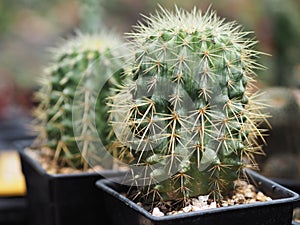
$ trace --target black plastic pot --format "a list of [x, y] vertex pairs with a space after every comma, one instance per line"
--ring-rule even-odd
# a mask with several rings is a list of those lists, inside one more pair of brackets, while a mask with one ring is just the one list
[[[0, 196], [0, 224], [3, 225], [28, 225], [28, 210], [27, 201], [25, 197], [23, 196], [15, 195], [13, 196]], [[3, 149], [3, 151], [8, 151], [13, 149], [11, 143], [0, 138], [0, 153]]]
[[27, 210], [28, 210], [27, 206], [27, 202], [25, 198], [23, 197], [19, 197], [15, 196], [13, 197], [0, 197], [0, 224], [3, 225], [29, 225], [28, 216]]
[[9, 143], [14, 141], [17, 140], [31, 139], [35, 137], [36, 136], [32, 132], [27, 126], [28, 125], [31, 118], [23, 117], [16, 119], [11, 119], [3, 121], [0, 121], [0, 140], [3, 140]]
[[299, 194], [300, 194], [300, 180], [289, 179], [281, 178], [271, 178], [274, 182], [278, 183], [283, 186]]
[[17, 143], [21, 158], [22, 170], [25, 176], [26, 181], [28, 206], [30, 225], [64, 225], [68, 224], [77, 225], [88, 225], [99, 224], [99, 217], [105, 220], [106, 216], [104, 208], [104, 204], [100, 204], [103, 200], [103, 192], [96, 188], [95, 183], [98, 180], [104, 177], [108, 178], [111, 177], [119, 176], [123, 173], [119, 171], [107, 170], [100, 174], [96, 173], [56, 174], [49, 174], [41, 167], [39, 163], [30, 158], [23, 150], [24, 146], [31, 146], [27, 141]]
[[[104, 192], [104, 197], [108, 215], [109, 215], [113, 225], [188, 225], [242, 225], [291, 225], [292, 221], [293, 209], [295, 207], [295, 203], [299, 201], [299, 195], [296, 193], [250, 170], [246, 170], [253, 184], [261, 191], [275, 200], [265, 202], [239, 205], [219, 208], [179, 214], [160, 217], [153, 216], [145, 210], [119, 193], [129, 190], [127, 186], [123, 186], [110, 180], [100, 180], [96, 182], [96, 186]], [[98, 206], [102, 206], [100, 202]]]

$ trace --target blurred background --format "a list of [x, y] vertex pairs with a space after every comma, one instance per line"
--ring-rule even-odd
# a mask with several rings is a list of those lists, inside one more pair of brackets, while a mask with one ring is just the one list
[[228, 20], [236, 20], [244, 26], [245, 30], [253, 30], [259, 42], [256, 49], [267, 53], [272, 56], [263, 56], [260, 60], [268, 69], [264, 71], [258, 71], [260, 86], [275, 86], [300, 87], [300, 28], [299, 24], [300, 18], [300, 0], [285, 0], [284, 4], [279, 0], [200, 0], [191, 0], [179, 1], [161, 0], [157, 1], [149, 0], [55, 0], [48, 1], [44, 0], [0, 0], [0, 7], [0, 92], [0, 121], [6, 119], [16, 119], [16, 115], [28, 115], [33, 103], [31, 96], [37, 85], [36, 80], [49, 60], [48, 48], [55, 46], [58, 40], [68, 37], [78, 30], [89, 32], [99, 29], [104, 26], [116, 30], [120, 35], [131, 30], [131, 26], [135, 24], [142, 14], [148, 14], [155, 11], [158, 4], [168, 8], [173, 8], [174, 3], [189, 10], [195, 6], [205, 11], [210, 4], [220, 15]]
[[[23, 124], [18, 122], [29, 119], [32, 108], [36, 103], [32, 100], [32, 94], [37, 88], [37, 79], [50, 59], [49, 48], [56, 46], [57, 42], [63, 38], [68, 38], [78, 30], [85, 32], [91, 32], [99, 30], [103, 27], [117, 31], [121, 35], [132, 30], [132, 26], [141, 18], [141, 14], [154, 13], [159, 4], [167, 8], [174, 9], [174, 3], [183, 8], [191, 9], [195, 6], [204, 11], [210, 6], [217, 11], [219, 16], [224, 17], [229, 21], [235, 20], [247, 30], [254, 31], [258, 41], [257, 50], [267, 53], [271, 56], [262, 56], [258, 61], [269, 69], [258, 71], [258, 86], [262, 88], [270, 88], [274, 87], [290, 91], [298, 107], [299, 103], [300, 73], [300, 0], [294, 0], [184, 0], [160, 0], [156, 1], [150, 0], [35, 0], [0, 0], [0, 145], [2, 137], [9, 138], [23, 131]], [[292, 131], [288, 126], [293, 126], [294, 138], [282, 134], [281, 124], [273, 127], [280, 131], [278, 136], [283, 145], [279, 145], [281, 149], [289, 146], [290, 151], [299, 155], [300, 149], [299, 137], [300, 133], [298, 127], [300, 115], [294, 107], [286, 109], [286, 113], [279, 119], [284, 122], [292, 114], [296, 119], [285, 127], [288, 133]], [[281, 94], [271, 98], [275, 98], [271, 103], [282, 108], [288, 103]], [[20, 126], [17, 130], [7, 131], [10, 123], [13, 128]], [[277, 144], [272, 144], [271, 137], [269, 147], [276, 148]], [[273, 120], [274, 124], [279, 120]]]
[[[268, 145], [263, 147], [268, 157], [257, 158], [264, 175], [275, 178], [284, 185], [300, 193], [300, 48], [300, 0], [200, 0], [65, 0], [0, 0], [0, 222], [13, 212], [16, 220], [23, 221], [26, 216], [26, 202], [23, 198], [26, 192], [24, 176], [21, 172], [19, 157], [12, 144], [13, 140], [31, 137], [26, 126], [30, 120], [31, 111], [36, 104], [33, 99], [33, 93], [38, 87], [37, 79], [48, 64], [51, 56], [48, 48], [55, 47], [60, 40], [70, 37], [75, 34], [77, 30], [84, 32], [94, 32], [100, 30], [104, 27], [115, 30], [121, 36], [126, 32], [130, 32], [138, 20], [142, 19], [141, 14], [154, 13], [159, 4], [167, 8], [174, 9], [174, 4], [189, 10], [195, 6], [204, 11], [211, 5], [212, 9], [216, 10], [219, 16], [224, 17], [229, 21], [235, 20], [247, 30], [254, 31], [256, 38], [259, 42], [255, 49], [269, 54], [271, 56], [261, 56], [259, 62], [268, 68], [257, 72], [258, 76], [258, 86], [266, 91], [266, 95], [269, 99], [272, 129], [266, 139]], [[299, 214], [293, 217], [300, 219]]]
[[220, 15], [228, 20], [236, 20], [244, 26], [245, 30], [253, 30], [259, 42], [257, 49], [267, 53], [272, 56], [263, 56], [260, 60], [268, 69], [264, 71], [258, 71], [260, 86], [275, 86], [300, 87], [300, 28], [299, 24], [300, 18], [300, 0], [285, 0], [284, 4], [279, 0], [200, 0], [191, 0], [179, 1], [161, 0], [157, 1], [149, 0], [59, 0], [0, 0], [0, 80], [0, 123], [5, 119], [16, 119], [16, 115], [27, 116], [33, 104], [32, 93], [37, 87], [36, 79], [42, 71], [43, 67], [47, 65], [49, 58], [48, 48], [55, 46], [59, 39], [68, 37], [78, 30], [89, 32], [99, 29], [104, 26], [116, 30], [120, 35], [131, 30], [131, 26], [135, 24], [142, 14], [148, 14], [155, 11], [159, 4], [168, 8], [173, 8], [174, 3], [189, 10], [195, 6], [205, 11], [210, 4]]

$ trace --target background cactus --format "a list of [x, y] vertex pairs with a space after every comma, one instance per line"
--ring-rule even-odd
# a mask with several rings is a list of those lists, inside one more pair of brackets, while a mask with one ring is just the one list
[[[271, 124], [273, 128], [277, 130], [277, 127], [282, 127], [280, 128], [287, 127], [284, 129], [289, 129], [293, 126], [297, 126], [295, 125], [300, 123], [299, 122], [300, 111], [298, 101], [296, 94], [297, 94], [297, 90], [292, 88], [284, 87], [279, 87], [273, 86], [275, 87], [268, 87], [264, 89], [264, 96], [260, 96], [268, 102], [268, 106], [263, 111], [268, 111], [271, 115], [270, 119], [268, 119], [269, 123]], [[265, 128], [268, 125], [264, 124]]]
[[[115, 71], [119, 68], [121, 61], [121, 42], [112, 34], [102, 34], [88, 35], [80, 34], [63, 43], [57, 48], [53, 50], [53, 60], [52, 65], [47, 68], [41, 80], [41, 88], [36, 94], [38, 105], [35, 110], [34, 114], [36, 119], [34, 123], [39, 133], [36, 142], [39, 148], [43, 146], [49, 147], [51, 156], [55, 165], [68, 165], [80, 169], [87, 169], [89, 164], [83, 158], [99, 160], [102, 156], [97, 153], [96, 145], [99, 142], [98, 133], [104, 146], [108, 143], [106, 139], [108, 135], [107, 114], [107, 107], [105, 103], [105, 99], [109, 93], [109, 87], [120, 82], [120, 76], [121, 71]], [[73, 128], [73, 124], [75, 129], [76, 133], [75, 135]], [[109, 79], [113, 73], [115, 73], [113, 77]], [[72, 119], [72, 111], [75, 112]]]
[[149, 202], [157, 201], [179, 200], [185, 204], [189, 197], [209, 194], [211, 198], [220, 200], [227, 192], [233, 189], [233, 181], [239, 178], [245, 167], [256, 166], [254, 156], [263, 152], [255, 139], [262, 135], [258, 125], [267, 116], [259, 112], [264, 105], [254, 99], [257, 94], [253, 94], [255, 68], [263, 68], [254, 61], [260, 53], [252, 49], [256, 42], [248, 38], [249, 32], [245, 32], [234, 22], [226, 22], [217, 16], [215, 12], [209, 10], [204, 14], [195, 9], [190, 12], [176, 8], [176, 13], [161, 8], [161, 12], [146, 18], [146, 24], [139, 23], [129, 36], [134, 57], [130, 60], [132, 69], [125, 72], [128, 76], [132, 76], [132, 82], [123, 87], [118, 94], [112, 97], [113, 103], [111, 114], [115, 133], [120, 143], [120, 159], [126, 153], [130, 153], [132, 158], [131, 165], [133, 173], [133, 183], [140, 187], [140, 197]]
[[[297, 97], [297, 93], [300, 93], [297, 89], [282, 87], [269, 87], [264, 89], [264, 96], [261, 96], [268, 101], [268, 106], [264, 109], [265, 113], [267, 110], [271, 116], [268, 121], [272, 128], [266, 138], [267, 146], [266, 144], [263, 148], [268, 157], [257, 157], [257, 161], [261, 166], [262, 172], [265, 176], [272, 177], [296, 179], [300, 179], [300, 166], [299, 162], [300, 152], [300, 142], [299, 138], [300, 126], [300, 109]], [[263, 128], [267, 128], [268, 124], [264, 123], [260, 126]]]

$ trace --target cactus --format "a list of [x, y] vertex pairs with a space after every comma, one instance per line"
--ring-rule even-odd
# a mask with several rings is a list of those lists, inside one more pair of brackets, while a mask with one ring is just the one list
[[275, 86], [266, 88], [264, 91], [265, 95], [260, 97], [268, 100], [269, 106], [265, 108], [265, 111], [268, 111], [271, 115], [270, 119], [268, 120], [272, 127], [274, 128], [286, 126], [290, 127], [294, 126], [299, 123], [300, 110], [297, 98], [294, 92], [295, 89], [284, 87], [273, 87]]
[[[288, 178], [298, 178], [300, 174], [300, 170], [297, 162], [300, 154], [300, 142], [299, 138], [300, 126], [300, 110], [297, 95], [297, 90], [292, 88], [282, 87], [267, 87], [264, 91], [264, 96], [260, 97], [267, 100], [269, 105], [262, 111], [267, 112], [272, 116], [268, 121], [272, 128], [266, 138], [267, 145], [262, 148], [267, 155], [267, 157], [257, 157], [257, 161], [261, 166], [262, 174], [269, 177]], [[269, 125], [264, 123], [260, 127], [265, 128]]]
[[190, 12], [176, 7], [175, 13], [162, 8], [157, 14], [146, 17], [145, 24], [139, 22], [134, 31], [128, 34], [131, 44], [132, 53], [129, 69], [124, 72], [133, 80], [122, 87], [119, 93], [112, 97], [111, 121], [120, 145], [119, 154], [121, 161], [124, 154], [130, 154], [133, 178], [130, 182], [138, 187], [140, 197], [147, 202], [172, 200], [186, 203], [190, 197], [209, 194], [211, 199], [220, 200], [233, 189], [234, 180], [243, 177], [245, 167], [256, 168], [255, 155], [263, 152], [256, 139], [262, 136], [263, 131], [257, 125], [266, 119], [266, 115], [260, 112], [265, 105], [257, 100], [257, 94], [254, 90], [255, 84], [255, 70], [264, 67], [256, 63], [256, 59], [261, 53], [253, 49], [256, 41], [247, 37], [251, 33], [242, 31], [241, 27], [234, 22], [226, 22], [217, 16], [215, 12], [210, 10], [203, 14], [200, 10], [194, 9]]
[[[288, 153], [299, 154], [299, 146], [300, 142], [298, 136], [299, 138], [300, 126], [300, 110], [298, 101], [297, 96], [297, 90], [295, 89], [283, 87], [269, 87], [264, 89], [264, 96], [260, 97], [267, 100], [269, 105], [262, 112], [268, 112], [271, 116], [268, 121], [272, 128], [269, 135], [266, 139], [268, 145], [264, 146], [264, 150], [267, 154], [282, 153]], [[264, 123], [260, 125], [263, 128], [267, 128], [268, 124]]]
[[94, 32], [98, 30], [101, 30], [105, 25], [104, 26], [105, 11], [103, 8], [103, 1], [101, 0], [86, 0], [80, 2], [80, 29], [85, 32]]
[[[107, 137], [109, 130], [107, 123], [107, 107], [105, 103], [106, 96], [109, 95], [109, 87], [118, 84], [121, 80], [120, 76], [121, 70], [117, 71], [122, 60], [120, 56], [122, 51], [120, 47], [122, 42], [112, 34], [98, 34], [88, 35], [79, 33], [75, 37], [68, 40], [52, 51], [53, 56], [52, 63], [45, 71], [41, 80], [41, 87], [36, 93], [38, 104], [34, 112], [35, 119], [34, 124], [39, 133], [35, 143], [35, 147], [40, 147], [45, 146], [50, 149], [53, 162], [56, 165], [67, 165], [77, 169], [81, 169], [85, 170], [89, 167], [86, 158], [90, 158], [98, 155], [96, 147], [98, 141], [97, 136], [99, 135], [104, 146], [108, 143]], [[102, 88], [100, 94], [97, 88]], [[73, 125], [77, 128], [73, 131]], [[115, 73], [111, 79], [108, 78]]]
[[299, 180], [300, 178], [300, 170], [299, 159], [299, 155], [294, 154], [289, 152], [284, 152], [284, 151], [280, 154], [272, 154], [268, 156], [265, 162], [260, 164], [261, 166], [262, 174], [265, 176], [272, 178], [279, 178]]

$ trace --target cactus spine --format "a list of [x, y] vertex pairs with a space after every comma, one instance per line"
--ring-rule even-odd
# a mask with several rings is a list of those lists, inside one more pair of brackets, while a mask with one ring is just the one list
[[255, 69], [262, 67], [254, 61], [260, 53], [252, 49], [256, 42], [247, 38], [248, 32], [243, 32], [235, 22], [225, 22], [217, 16], [215, 12], [209, 10], [204, 14], [195, 9], [190, 12], [177, 8], [174, 13], [161, 8], [161, 12], [146, 18], [147, 24], [139, 23], [133, 32], [128, 35], [131, 40], [131, 46], [134, 56], [131, 60], [131, 70], [126, 71], [127, 76], [132, 76], [132, 83], [128, 84], [121, 89], [119, 94], [112, 97], [113, 103], [111, 114], [115, 132], [120, 142], [120, 155], [130, 153], [132, 157], [131, 166], [133, 171], [135, 184], [140, 185], [141, 196], [160, 201], [175, 200], [186, 200], [190, 197], [209, 194], [211, 198], [220, 199], [233, 188], [233, 181], [240, 178], [244, 167], [255, 166], [254, 155], [262, 152], [255, 139], [262, 134], [257, 125], [266, 117], [259, 111], [264, 106], [255, 100], [255, 95], [250, 90], [254, 87], [255, 79]]
[[[75, 37], [68, 40], [53, 50], [53, 56], [52, 65], [46, 68], [45, 73], [41, 80], [41, 89], [36, 93], [38, 105], [34, 112], [35, 120], [34, 124], [40, 132], [35, 143], [42, 144], [38, 147], [46, 146], [51, 150], [54, 164], [66, 164], [75, 168], [87, 170], [88, 165], [84, 158], [98, 155], [96, 147], [98, 132], [104, 146], [108, 143], [106, 139], [108, 134], [107, 117], [107, 108], [105, 103], [105, 99], [109, 93], [109, 86], [116, 84], [120, 81], [119, 73], [115, 73], [114, 78], [110, 79], [108, 78], [117, 70], [120, 65], [121, 59], [120, 57], [121, 49], [116, 50], [120, 45], [120, 41], [112, 35], [102, 34], [89, 35], [79, 34]], [[72, 118], [72, 111], [76, 112], [76, 116]], [[99, 95], [98, 87], [103, 88]], [[76, 127], [77, 133], [74, 133], [73, 126]]]

